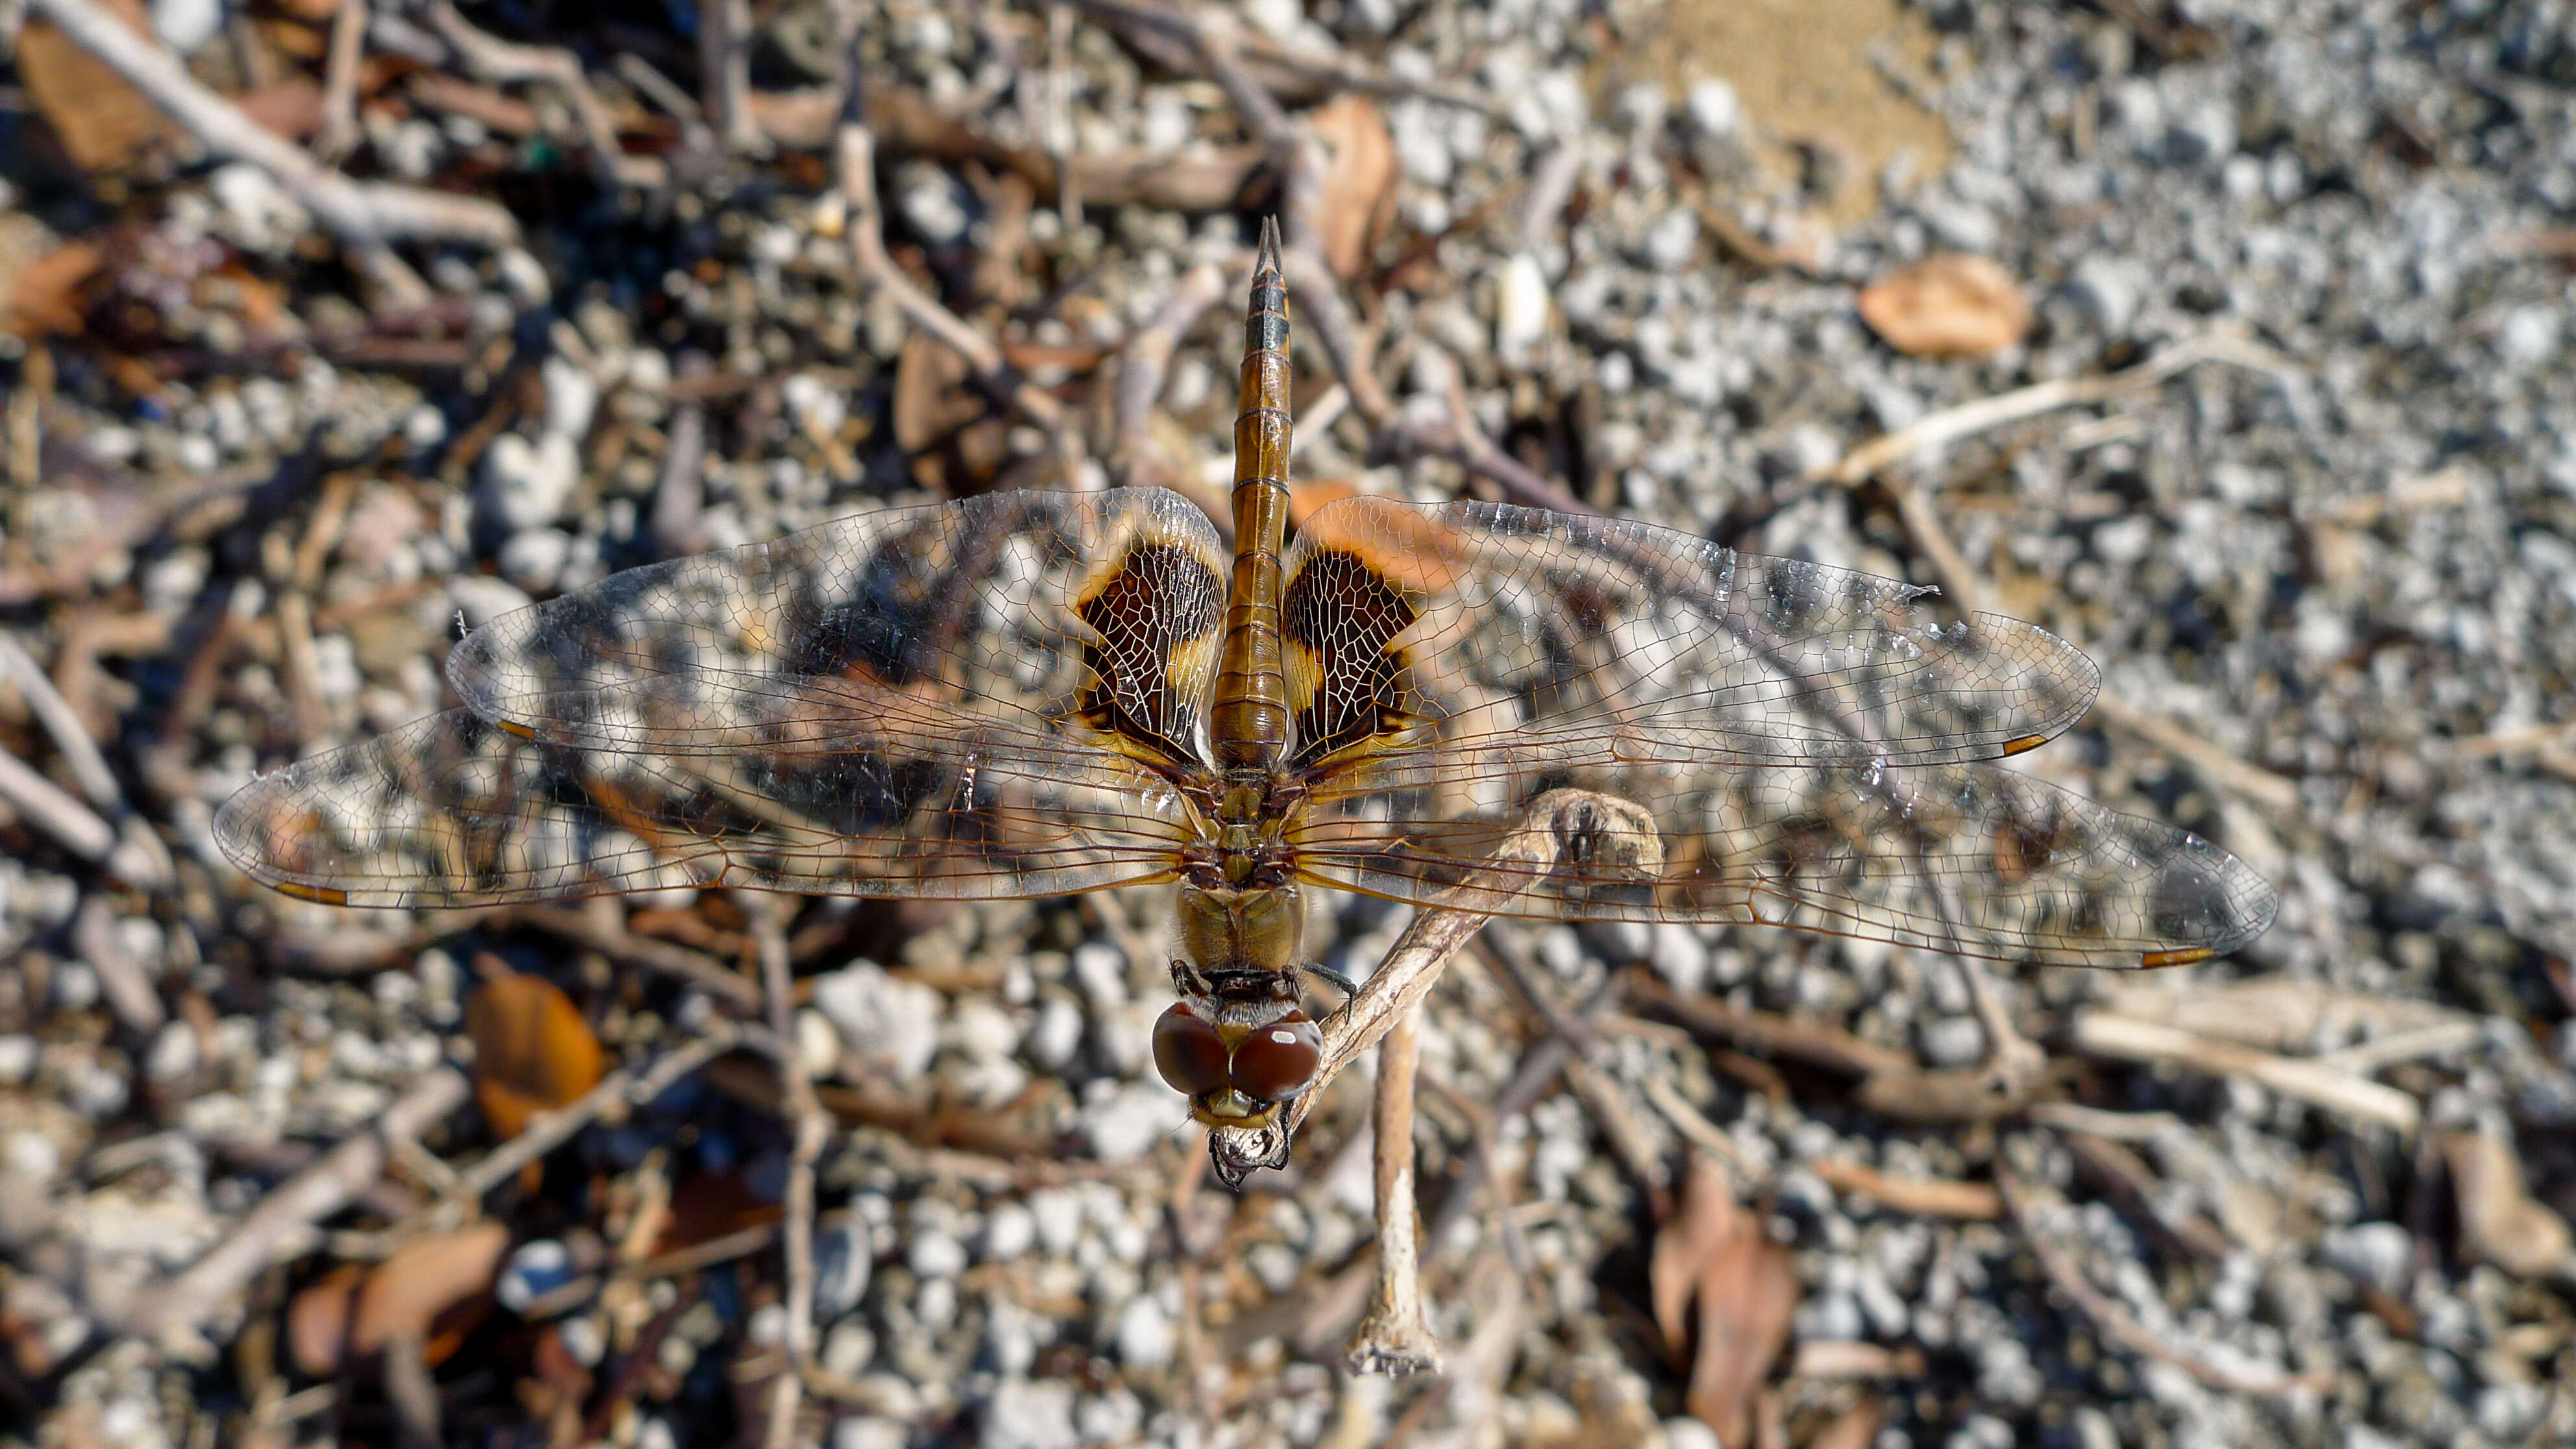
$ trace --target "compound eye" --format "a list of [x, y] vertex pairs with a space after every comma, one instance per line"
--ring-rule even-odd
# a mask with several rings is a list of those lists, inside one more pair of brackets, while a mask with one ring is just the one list
[[1227, 1051], [1215, 1028], [1184, 1006], [1176, 1003], [1158, 1018], [1153, 1034], [1153, 1055], [1158, 1072], [1173, 1089], [1194, 1098], [1221, 1090], [1227, 1081]]
[[1297, 1094], [1312, 1080], [1320, 1065], [1322, 1045], [1320, 1030], [1302, 1011], [1291, 1011], [1248, 1035], [1234, 1051], [1230, 1073], [1233, 1087], [1260, 1101], [1277, 1101]]

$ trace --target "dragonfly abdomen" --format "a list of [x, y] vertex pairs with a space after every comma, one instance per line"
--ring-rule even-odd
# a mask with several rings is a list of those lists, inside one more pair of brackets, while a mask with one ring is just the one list
[[1240, 410], [1235, 429], [1236, 481], [1231, 500], [1236, 549], [1224, 647], [1210, 719], [1211, 745], [1217, 767], [1234, 775], [1274, 771], [1287, 756], [1289, 722], [1279, 629], [1291, 435], [1288, 307], [1275, 222], [1265, 222], [1252, 285], [1240, 382]]

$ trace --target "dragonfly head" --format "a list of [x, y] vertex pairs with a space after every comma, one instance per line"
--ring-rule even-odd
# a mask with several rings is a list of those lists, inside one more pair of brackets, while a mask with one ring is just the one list
[[1212, 1127], [1251, 1129], [1270, 1126], [1312, 1080], [1322, 1061], [1322, 1036], [1317, 1024], [1293, 1003], [1255, 1023], [1240, 1007], [1182, 1002], [1170, 1007], [1156, 1023], [1152, 1042], [1157, 1069], [1168, 1084], [1190, 1098], [1193, 1118]]

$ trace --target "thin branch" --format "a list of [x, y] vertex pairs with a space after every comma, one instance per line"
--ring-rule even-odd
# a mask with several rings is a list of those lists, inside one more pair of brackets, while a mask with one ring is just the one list
[[249, 162], [261, 168], [347, 245], [360, 253], [383, 253], [392, 241], [411, 239], [458, 241], [498, 247], [517, 242], [518, 226], [507, 210], [485, 199], [386, 183], [360, 183], [326, 167], [195, 80], [173, 55], [131, 30], [91, 0], [27, 0], [31, 11], [51, 19], [66, 35], [160, 107], [216, 156]]
[[92, 807], [112, 815], [121, 813], [124, 804], [119, 785], [79, 714], [35, 660], [12, 637], [0, 632], [0, 678], [12, 679], [23, 700], [52, 740], [58, 754]]
[[89, 807], [6, 750], [0, 748], [0, 798], [24, 820], [79, 857], [134, 885], [156, 887], [168, 879], [167, 863], [138, 838], [121, 838], [118, 831]]
[[839, 131], [837, 166], [841, 193], [846, 205], [845, 227], [852, 260], [861, 283], [884, 290], [911, 324], [924, 330], [967, 362], [981, 384], [998, 396], [1007, 397], [1023, 413], [1052, 431], [1067, 425], [1067, 411], [1056, 397], [1017, 377], [996, 345], [919, 288], [885, 252], [874, 175], [874, 138], [867, 125], [845, 120]]
[[1378, 1223], [1377, 1275], [1371, 1304], [1347, 1348], [1345, 1360], [1354, 1373], [1404, 1375], [1442, 1370], [1440, 1343], [1426, 1318], [1420, 1283], [1420, 1217], [1415, 1176], [1414, 1096], [1419, 1057], [1419, 1001], [1387, 1030], [1380, 1052], [1373, 1115], [1373, 1190]]
[[582, 1096], [560, 1108], [536, 1114], [519, 1134], [455, 1176], [456, 1199], [468, 1204], [518, 1176], [523, 1169], [607, 1114], [612, 1107], [623, 1108], [651, 1103], [678, 1080], [740, 1044], [739, 1033], [728, 1023], [717, 1023], [708, 1033], [660, 1058], [642, 1072], [620, 1070], [606, 1075]]
[[2096, 1011], [2078, 1016], [2072, 1033], [2075, 1047], [2091, 1054], [2138, 1062], [2181, 1065], [2216, 1075], [2239, 1077], [2276, 1092], [2362, 1121], [2412, 1135], [2423, 1113], [2413, 1095], [2319, 1062], [2283, 1057], [2249, 1047], [2209, 1039], [2169, 1026]]
[[785, 1322], [781, 1343], [788, 1365], [772, 1387], [766, 1438], [768, 1449], [792, 1449], [797, 1442], [796, 1421], [807, 1373], [814, 1365], [814, 1341], [816, 1168], [831, 1120], [819, 1104], [802, 1058], [793, 1049], [795, 1011], [790, 953], [782, 916], [783, 902], [746, 891], [738, 894], [758, 946], [770, 1030], [787, 1048], [776, 1061], [795, 1134], [784, 1203]]
[[2034, 1224], [2029, 1188], [2000, 1162], [1996, 1166], [1996, 1180], [2002, 1202], [2055, 1286], [2085, 1314], [2105, 1337], [2127, 1349], [2176, 1366], [2202, 1382], [2223, 1391], [2271, 1396], [2323, 1391], [2332, 1386], [2332, 1375], [2324, 1373], [2287, 1374], [2276, 1371], [2243, 1369], [2214, 1362], [2194, 1346], [2173, 1343], [2136, 1321], [2125, 1308], [2092, 1284], [2066, 1247]]
[[448, 0], [438, 0], [427, 11], [431, 24], [476, 77], [492, 83], [537, 82], [552, 84], [565, 94], [582, 129], [596, 169], [608, 185], [658, 186], [664, 178], [664, 168], [657, 158], [627, 155], [619, 141], [612, 113], [589, 81], [578, 57], [567, 49], [518, 44], [484, 32], [465, 20]]
[[1181, 337], [1223, 296], [1229, 269], [1203, 261], [1182, 275], [1151, 319], [1127, 338], [1119, 351], [1114, 416], [1116, 474], [1123, 482], [1133, 470], [1147, 434], [1152, 410], [1162, 392], [1169, 361]]
[[1917, 454], [2061, 408], [2106, 402], [2151, 387], [2201, 362], [2222, 362], [2278, 376], [2300, 371], [2292, 359], [2235, 336], [2208, 335], [2185, 341], [2136, 366], [2112, 374], [2042, 383], [1937, 411], [1865, 444], [1810, 476], [1844, 486], [1854, 486]]
[[389, 1159], [387, 1143], [394, 1138], [419, 1137], [457, 1110], [465, 1101], [468, 1083], [462, 1073], [443, 1067], [418, 1079], [385, 1110], [376, 1122], [267, 1195], [223, 1240], [180, 1274], [140, 1293], [125, 1318], [126, 1331], [169, 1349], [194, 1346], [195, 1329], [262, 1270], [306, 1250], [314, 1223], [339, 1211], [380, 1178]]
[[336, 162], [354, 151], [361, 137], [357, 106], [357, 90], [369, 21], [368, 0], [340, 0], [329, 41], [321, 126], [313, 144], [316, 155], [326, 162]]
[[698, 8], [702, 105], [708, 123], [724, 149], [738, 155], [762, 156], [768, 153], [768, 138], [752, 113], [749, 61], [753, 38], [749, 0], [710, 0]]

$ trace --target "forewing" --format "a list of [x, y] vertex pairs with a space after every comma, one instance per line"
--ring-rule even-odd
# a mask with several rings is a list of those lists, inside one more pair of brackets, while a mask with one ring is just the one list
[[257, 779], [226, 803], [214, 822], [217, 843], [250, 876], [289, 894], [346, 905], [423, 907], [479, 905], [673, 887], [717, 885], [842, 895], [956, 899], [1055, 895], [1170, 875], [1184, 812], [1168, 781], [1119, 752], [1080, 748], [1044, 734], [960, 733], [937, 758], [869, 750], [653, 754], [603, 750], [527, 736], [459, 709]]
[[1919, 765], [1999, 757], [2044, 742], [2082, 717], [2098, 689], [2098, 672], [2081, 652], [2037, 627], [1985, 613], [1944, 625], [1922, 601], [1927, 589], [1804, 562], [1736, 553], [1669, 528], [1471, 502], [1429, 507], [1356, 497], [1319, 509], [1290, 548], [1281, 619], [1301, 765], [1423, 741], [1496, 742], [1533, 730], [1597, 743], [1590, 763]]
[[1214, 528], [1192, 504], [1162, 489], [1094, 493], [1004, 492], [943, 505], [863, 514], [754, 546], [636, 569], [483, 626], [450, 653], [449, 676], [470, 711], [540, 739], [600, 750], [668, 756], [744, 750], [940, 757], [957, 718], [1039, 739], [1103, 745], [1154, 758], [1177, 774], [1196, 769], [1226, 590]]
[[2125, 967], [2177, 964], [2232, 950], [2267, 929], [2277, 904], [2271, 887], [2232, 854], [2173, 826], [2120, 814], [2015, 771], [1978, 763], [1891, 768], [1733, 766], [1594, 768], [1580, 742], [1532, 737], [1495, 745], [1425, 747], [1350, 768], [1310, 807], [1291, 837], [1301, 876], [1319, 884], [1487, 913], [1583, 920], [1680, 920], [1772, 925], [1994, 959]]

